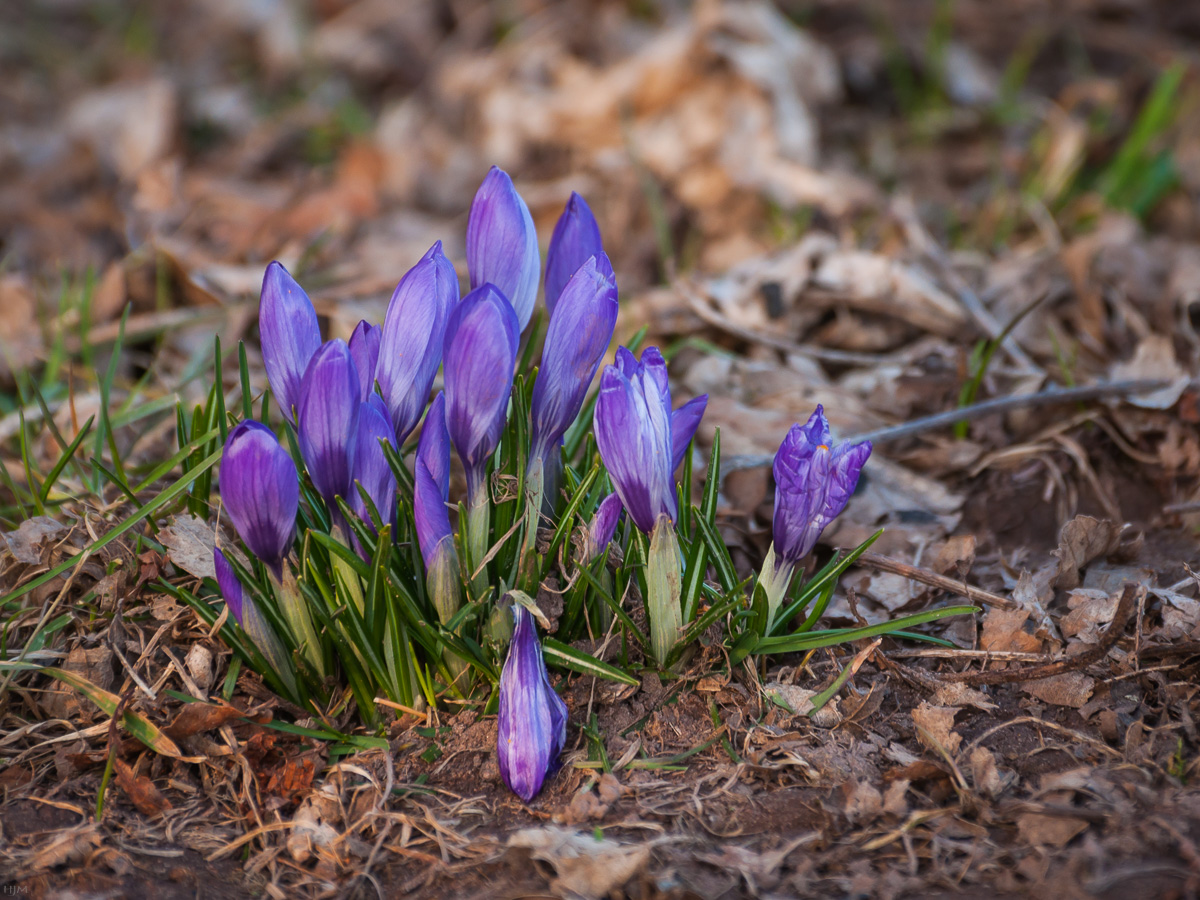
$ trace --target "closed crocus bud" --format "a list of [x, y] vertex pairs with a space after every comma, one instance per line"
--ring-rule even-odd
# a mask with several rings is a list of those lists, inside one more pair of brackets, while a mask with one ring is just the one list
[[365, 402], [374, 390], [376, 369], [382, 333], [381, 327], [372, 325], [362, 319], [356, 327], [349, 341], [349, 350], [359, 375], [361, 400]]
[[514, 607], [514, 630], [500, 681], [499, 702], [498, 757], [500, 771], [506, 785], [526, 803], [540, 791], [546, 777], [556, 771], [566, 738], [567, 707], [550, 685], [532, 615], [519, 605]]
[[427, 569], [432, 569], [439, 550], [447, 541], [453, 550], [453, 535], [446, 505], [449, 495], [450, 444], [445, 419], [445, 408], [444, 394], [439, 393], [431, 404], [421, 434], [415, 462], [414, 510], [419, 546]]
[[[354, 459], [353, 480], [363, 487], [385, 525], [395, 525], [397, 480], [380, 443], [384, 439], [395, 449], [398, 442], [382, 399], [376, 394], [372, 394], [360, 407]], [[363, 521], [372, 524], [365, 503], [356, 487], [346, 500]]]
[[548, 249], [544, 285], [546, 305], [552, 316], [560, 295], [575, 272], [591, 257], [600, 255], [603, 251], [599, 227], [588, 205], [578, 193], [573, 192], [554, 229]]
[[272, 430], [257, 421], [246, 420], [231, 430], [225, 443], [220, 470], [220, 487], [223, 504], [241, 538], [252, 553], [270, 567], [278, 578], [282, 576], [282, 565], [293, 543], [299, 499], [299, 482], [296, 468], [291, 456], [281, 445]]
[[341, 522], [334, 497], [340, 496], [349, 503], [351, 498], [350, 487], [356, 453], [360, 407], [360, 380], [348, 346], [343, 340], [335, 339], [322, 345], [309, 364], [302, 383], [298, 425], [300, 450], [307, 470], [318, 492], [326, 502], [335, 523]]
[[536, 231], [529, 209], [514, 187], [510, 177], [503, 170], [493, 166], [484, 179], [471, 205], [466, 234], [466, 254], [472, 290], [491, 283], [508, 299], [516, 314], [519, 332], [523, 331], [532, 316], [540, 273], [540, 258]]
[[607, 548], [614, 536], [623, 507], [618, 494], [612, 493], [605, 497], [598, 506], [588, 529], [588, 553], [589, 561], [598, 558]]
[[679, 468], [706, 408], [708, 396], [702, 395], [687, 402], [672, 412], [671, 421], [672, 463], [672, 473]]
[[321, 343], [319, 325], [315, 310], [308, 296], [280, 263], [274, 261], [267, 267], [260, 296], [259, 319], [262, 354], [269, 382], [285, 417], [294, 424], [294, 410], [300, 403], [301, 382], [309, 362]]
[[600, 454], [624, 506], [639, 529], [650, 535], [660, 514], [675, 520], [677, 510], [673, 473], [683, 452], [676, 455], [675, 446], [678, 440], [685, 449], [707, 398], [700, 398], [681, 408], [678, 425], [674, 423], [665, 361], [656, 347], [647, 347], [639, 363], [627, 348], [618, 348], [616, 365], [607, 366], [602, 374], [594, 418], [595, 434]]
[[401, 280], [390, 301], [383, 325], [375, 376], [387, 406], [398, 439], [401, 443], [411, 434], [419, 421], [443, 355], [445, 333], [450, 314], [459, 301], [458, 277], [439, 240]]
[[519, 340], [519, 329], [515, 313], [505, 296], [492, 284], [486, 284], [466, 296], [452, 312], [447, 329], [444, 360], [445, 412], [449, 434], [465, 468], [470, 504], [478, 501], [484, 485], [487, 463], [497, 446], [505, 424]]
[[602, 253], [597, 257], [589, 258], [575, 273], [564, 289], [549, 324], [541, 363], [531, 399], [532, 441], [530, 465], [538, 458], [545, 463], [579, 413], [588, 389], [612, 338], [618, 311], [617, 291], [612, 268], [607, 256]]
[[796, 564], [813, 549], [821, 533], [842, 511], [856, 488], [861, 471], [872, 450], [871, 442], [852, 443], [844, 442], [831, 449], [830, 429], [822, 408], [819, 404], [806, 424], [792, 426], [775, 456], [773, 467], [776, 489], [773, 525], [774, 553], [778, 564]]

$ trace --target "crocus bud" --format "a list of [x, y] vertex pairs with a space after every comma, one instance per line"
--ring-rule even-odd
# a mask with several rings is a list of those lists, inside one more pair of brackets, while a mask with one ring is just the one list
[[247, 420], [234, 427], [226, 440], [220, 468], [220, 486], [223, 503], [239, 535], [251, 552], [281, 577], [283, 563], [293, 543], [299, 498], [299, 483], [296, 468], [291, 456], [280, 444], [272, 430], [257, 421]]
[[472, 290], [491, 282], [508, 299], [516, 314], [519, 332], [524, 330], [532, 315], [540, 273], [540, 259], [536, 230], [528, 207], [515, 189], [510, 177], [502, 170], [493, 166], [485, 177], [471, 205], [466, 234], [466, 253]]
[[602, 253], [597, 257], [591, 257], [578, 268], [563, 290], [549, 324], [541, 363], [531, 399], [532, 438], [530, 466], [539, 459], [548, 466], [550, 453], [557, 450], [558, 443], [578, 415], [589, 387], [612, 338], [618, 310], [617, 291], [612, 268], [607, 256]]
[[708, 399], [707, 395], [701, 395], [689, 401], [673, 411], [671, 416], [672, 472], [678, 469], [683, 461], [690, 443], [705, 411]]
[[354, 330], [348, 344], [351, 356], [358, 372], [360, 383], [360, 399], [365, 402], [374, 391], [375, 375], [381, 340], [382, 330], [379, 326], [374, 326], [362, 319]]
[[653, 531], [657, 517], [664, 513], [674, 522], [677, 506], [673, 476], [677, 461], [675, 446], [678, 441], [685, 449], [695, 429], [706, 398], [700, 398], [681, 408], [678, 425], [674, 423], [665, 361], [656, 347], [647, 347], [639, 363], [627, 348], [618, 348], [616, 365], [607, 366], [602, 375], [594, 416], [595, 434], [600, 454], [624, 506], [639, 529], [648, 535]]
[[[397, 441], [384, 403], [377, 394], [372, 394], [361, 406], [359, 413], [353, 474], [354, 481], [362, 485], [384, 524], [395, 526], [397, 480], [380, 443], [383, 439], [397, 449]], [[364, 501], [356, 487], [346, 501], [362, 520], [373, 527]]]
[[326, 502], [336, 524], [340, 518], [334, 498], [339, 495], [349, 503], [351, 480], [356, 453], [361, 388], [358, 373], [347, 344], [338, 338], [322, 345], [312, 359], [304, 375], [299, 408], [299, 445], [306, 468], [318, 492]]
[[316, 312], [308, 296], [280, 263], [272, 262], [266, 269], [260, 297], [259, 320], [262, 355], [270, 385], [286, 419], [295, 423], [294, 410], [300, 403], [301, 382], [309, 362], [321, 343], [319, 326]]
[[773, 532], [774, 548], [777, 564], [796, 564], [812, 550], [825, 527], [842, 512], [855, 489], [860, 473], [872, 450], [871, 442], [852, 444], [845, 442], [832, 449], [830, 430], [822, 408], [819, 404], [805, 426], [792, 425], [774, 459], [773, 470], [776, 486]]
[[497, 446], [505, 424], [519, 340], [519, 327], [515, 313], [505, 296], [493, 285], [487, 283], [466, 296], [452, 312], [447, 328], [444, 360], [445, 406], [448, 431], [465, 469], [470, 504], [476, 503], [484, 486], [487, 463]]
[[578, 193], [573, 192], [557, 222], [548, 249], [544, 283], [545, 299], [548, 310], [553, 315], [558, 299], [572, 276], [590, 257], [600, 255], [603, 250], [599, 227], [588, 205]]
[[517, 796], [528, 802], [539, 792], [546, 777], [557, 770], [566, 735], [567, 707], [550, 685], [532, 615], [519, 605], [514, 605], [514, 631], [500, 680], [499, 703], [498, 757], [500, 771], [505, 783]]
[[430, 389], [442, 359], [446, 329], [450, 313], [459, 301], [458, 278], [439, 241], [435, 243], [416, 265], [403, 276], [390, 300], [383, 327], [375, 376], [387, 405], [398, 441], [403, 442], [415, 428], [428, 399]]
[[598, 506], [588, 529], [588, 561], [594, 560], [604, 553], [614, 536], [623, 507], [619, 496], [614, 492], [605, 497]]
[[214, 548], [214, 566], [219, 589], [234, 619], [263, 655], [284, 684], [295, 695], [296, 687], [291, 658], [273, 628], [249, 595], [245, 591], [233, 568], [219, 548]]

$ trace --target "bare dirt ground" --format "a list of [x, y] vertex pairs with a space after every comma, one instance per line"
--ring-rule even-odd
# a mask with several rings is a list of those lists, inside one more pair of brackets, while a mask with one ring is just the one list
[[[231, 652], [154, 584], [192, 579], [186, 519], [164, 509], [165, 554], [139, 548], [133, 531], [1, 613], [0, 656], [12, 657], [38, 633], [35, 658], [80, 674], [162, 729], [178, 752], [153, 753], [82, 695], [29, 672], [0, 685], [0, 892], [27, 897], [948, 897], [1173, 898], [1200, 891], [1198, 514], [1200, 510], [1200, 80], [1200, 8], [1174, 2], [586, 2], [191, 1], [175, 4], [47, 0], [0, 8], [0, 460], [18, 482], [59, 455], [50, 435], [23, 452], [17, 439], [22, 378], [65, 386], [46, 412], [68, 436], [105, 401], [90, 371], [108, 367], [122, 309], [130, 308], [112, 401], [203, 400], [214, 331], [261, 373], [254, 314], [264, 264], [282, 258], [309, 287], [330, 334], [346, 336], [362, 316], [379, 320], [396, 279], [438, 237], [456, 260], [470, 196], [491, 163], [511, 172], [545, 239], [571, 189], [595, 208], [621, 287], [620, 339], [648, 324], [681, 395], [710, 394], [700, 449], [723, 433], [722, 532], [743, 569], [756, 569], [770, 540], [770, 457], [787, 427], [823, 403], [839, 436], [872, 434], [877, 447], [858, 493], [817, 556], [887, 531], [843, 581], [829, 621], [863, 624], [964, 597], [982, 612], [932, 628], [954, 648], [888, 640], [868, 654], [833, 704], [809, 718], [767, 699], [825, 686], [865, 645], [731, 668], [713, 639], [677, 682], [646, 675], [639, 688], [556, 674], [571, 717], [563, 769], [528, 807], [503, 788], [494, 756], [496, 721], [472, 709], [396, 717], [386, 751], [341, 746], [270, 727], [302, 719], [244, 671], [229, 679]], [[128, 503], [113, 491], [24, 523], [8, 505], [0, 545], [0, 593], [8, 593], [104, 535]], [[173, 453], [174, 418], [126, 421], [116, 433], [129, 462], [161, 461]], [[1014, 396], [956, 429], [929, 416]], [[115, 762], [101, 819], [95, 809], [109, 758]]]

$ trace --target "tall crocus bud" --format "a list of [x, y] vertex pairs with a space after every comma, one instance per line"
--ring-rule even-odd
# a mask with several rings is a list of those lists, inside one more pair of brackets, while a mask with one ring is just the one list
[[318, 319], [312, 303], [308, 296], [280, 263], [272, 262], [266, 269], [260, 297], [259, 318], [262, 355], [270, 385], [286, 418], [295, 423], [294, 410], [300, 403], [301, 382], [309, 362], [321, 343]]
[[587, 561], [594, 560], [604, 553], [614, 536], [623, 507], [619, 497], [615, 492], [605, 497], [598, 506], [588, 529], [587, 544]]
[[225, 555], [219, 548], [214, 548], [214, 564], [218, 586], [233, 618], [256, 646], [291, 693], [296, 695], [296, 686], [291, 658], [273, 628], [249, 595], [245, 593], [243, 586]]
[[448, 317], [459, 301], [458, 278], [439, 241], [435, 243], [416, 265], [403, 276], [390, 300], [383, 327], [375, 376], [387, 405], [398, 440], [403, 442], [415, 428], [428, 399], [430, 389], [442, 359]]
[[573, 192], [554, 229], [548, 249], [544, 285], [546, 306], [553, 316], [558, 299], [572, 276], [591, 256], [599, 256], [603, 250], [599, 227], [588, 205], [578, 193]]
[[773, 523], [773, 543], [760, 576], [760, 583], [766, 592], [769, 611], [768, 631], [773, 624], [774, 616], [785, 593], [795, 567], [815, 546], [822, 532], [842, 511], [856, 488], [861, 471], [872, 451], [871, 442], [854, 443], [844, 442], [832, 448], [830, 428], [822, 408], [819, 404], [806, 424], [792, 426], [775, 456], [773, 467], [776, 489]]
[[618, 348], [616, 366], [607, 366], [602, 374], [594, 417], [595, 433], [600, 454], [624, 506], [639, 529], [650, 535], [660, 514], [674, 520], [678, 512], [672, 473], [683, 453], [675, 453], [676, 443], [685, 449], [702, 412], [706, 397], [696, 398], [673, 415], [665, 361], [656, 347], [647, 347], [639, 363], [627, 348]]
[[672, 473], [681, 465], [690, 443], [698, 427], [707, 405], [707, 395], [702, 395], [687, 402], [671, 413]]
[[270, 429], [257, 421], [247, 420], [232, 428], [225, 443], [220, 470], [220, 486], [223, 503], [239, 535], [252, 553], [272, 569], [277, 578], [281, 578], [283, 562], [289, 553], [294, 539], [299, 498], [299, 483], [295, 463]]
[[532, 615], [519, 605], [514, 605], [514, 630], [500, 680], [499, 703], [498, 758], [500, 771], [506, 785], [524, 801], [529, 802], [540, 790], [547, 776], [557, 770], [566, 738], [567, 707], [550, 685]]
[[565, 285], [549, 324], [541, 364], [531, 400], [532, 426], [531, 467], [537, 459], [549, 466], [551, 453], [556, 452], [560, 441], [579, 413], [588, 389], [612, 338], [618, 310], [617, 291], [613, 271], [607, 256], [602, 253], [583, 263]]
[[458, 560], [448, 513], [450, 450], [449, 437], [445, 422], [444, 395], [439, 393], [430, 406], [421, 434], [416, 457], [413, 502], [418, 541], [426, 569], [426, 587], [442, 622], [447, 623], [461, 605], [461, 589]]
[[472, 290], [491, 282], [508, 299], [516, 314], [519, 332], [524, 330], [532, 315], [540, 273], [540, 258], [536, 231], [529, 209], [514, 187], [510, 177], [503, 170], [493, 166], [485, 177], [471, 205], [466, 234], [466, 253]]
[[335, 525], [342, 521], [334, 499], [338, 495], [348, 502], [351, 498], [350, 487], [356, 451], [361, 387], [358, 373], [347, 344], [338, 338], [322, 345], [312, 359], [304, 375], [299, 408], [299, 446], [307, 469], [318, 492], [327, 503]]
[[358, 372], [360, 383], [360, 397], [365, 402], [374, 390], [376, 369], [382, 334], [381, 327], [372, 325], [362, 319], [353, 332], [348, 344], [351, 356]]
[[[397, 480], [380, 443], [385, 440], [397, 449], [397, 440], [384, 403], [377, 394], [371, 394], [361, 407], [359, 413], [353, 473], [353, 480], [365, 490], [384, 524], [394, 526], [396, 517], [396, 500]], [[356, 487], [347, 499], [351, 507], [365, 523], [372, 524], [366, 505]]]

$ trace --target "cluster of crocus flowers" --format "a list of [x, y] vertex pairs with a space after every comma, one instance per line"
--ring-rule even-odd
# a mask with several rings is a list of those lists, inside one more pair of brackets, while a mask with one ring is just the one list
[[832, 445], [830, 428], [822, 406], [818, 405], [805, 425], [793, 424], [774, 457], [773, 472], [776, 487], [773, 522], [773, 541], [759, 577], [759, 584], [765, 591], [768, 604], [767, 634], [773, 627], [775, 616], [790, 584], [797, 566], [814, 548], [822, 532], [845, 508], [858, 483], [861, 471], [872, 451], [870, 441]]

